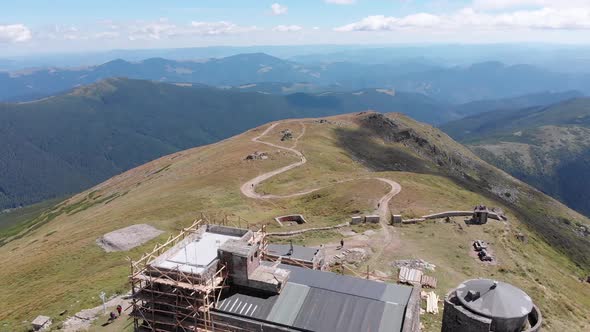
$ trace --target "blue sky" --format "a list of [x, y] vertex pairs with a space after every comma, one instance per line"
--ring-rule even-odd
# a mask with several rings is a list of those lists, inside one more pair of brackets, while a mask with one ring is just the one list
[[99, 1], [83, 0], [21, 0], [2, 3], [0, 10], [0, 50], [5, 54], [25, 54], [39, 52], [61, 52], [131, 48], [190, 47], [221, 45], [357, 44], [433, 43], [545, 42], [586, 44], [590, 42], [590, 0], [353, 0], [142, 0], [105, 0]]

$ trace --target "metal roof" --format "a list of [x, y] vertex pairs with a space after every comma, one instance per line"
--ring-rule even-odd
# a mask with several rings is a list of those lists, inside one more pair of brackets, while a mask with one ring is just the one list
[[[367, 331], [384, 332], [401, 331], [408, 301], [412, 291], [412, 287], [385, 283], [282, 264], [280, 267], [291, 271], [289, 280], [280, 294], [268, 297], [258, 297], [253, 294], [233, 294], [224, 298], [216, 310], [240, 316], [245, 316], [268, 322], [291, 327], [296, 330], [313, 331], [329, 331], [350, 332]], [[253, 312], [250, 308], [256, 308]]]
[[302, 284], [311, 287], [324, 289], [351, 295], [384, 301], [383, 297], [387, 294], [387, 301], [398, 303], [407, 303], [412, 289], [411, 287], [374, 281], [328, 272], [320, 271], [288, 265], [281, 264], [280, 267], [291, 271], [289, 278], [289, 282]]
[[369, 331], [378, 331], [380, 326], [385, 303], [378, 301], [317, 288], [312, 288], [309, 293], [293, 325], [296, 327], [311, 331], [344, 331], [348, 332]]
[[474, 312], [490, 318], [517, 318], [526, 316], [532, 311], [533, 303], [530, 297], [520, 289], [507, 283], [486, 279], [472, 279], [463, 283], [457, 288], [456, 293], [461, 303], [470, 310]]
[[232, 293], [232, 294], [219, 301], [216, 309], [224, 312], [247, 317], [264, 320], [268, 315], [277, 300], [278, 296], [262, 297], [254, 296], [242, 293]]
[[293, 245], [293, 252], [289, 256], [289, 252], [292, 246], [288, 244], [268, 244], [268, 253], [272, 255], [278, 256], [282, 256], [300, 260], [308, 261], [312, 261], [319, 250], [320, 249], [314, 248], [305, 247], [303, 246]]

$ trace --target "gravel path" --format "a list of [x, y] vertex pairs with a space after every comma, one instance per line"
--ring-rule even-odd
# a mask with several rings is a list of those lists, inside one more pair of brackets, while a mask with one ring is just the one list
[[[273, 177], [306, 164], [307, 160], [303, 153], [296, 149], [299, 139], [303, 137], [305, 133], [305, 126], [301, 121], [302, 130], [301, 134], [295, 139], [292, 147], [286, 147], [260, 140], [279, 124], [278, 122], [271, 125], [259, 135], [251, 139], [254, 142], [291, 152], [301, 159], [294, 163], [266, 173], [260, 175], [244, 183], [240, 188], [242, 193], [249, 198], [258, 199], [270, 199], [294, 197], [308, 194], [319, 190], [326, 187], [316, 188], [287, 195], [260, 194], [256, 192], [256, 188], [260, 183]], [[374, 257], [375, 259], [380, 258], [385, 250], [393, 248], [399, 244], [399, 239], [395, 231], [389, 229], [388, 224], [390, 217], [390, 213], [389, 204], [392, 198], [400, 192], [402, 188], [400, 184], [390, 179], [376, 177], [367, 179], [373, 179], [381, 181], [389, 185], [392, 189], [380, 199], [376, 212], [380, 217], [380, 222], [384, 236], [384, 241], [379, 250]], [[336, 183], [342, 183], [358, 179], [347, 179]]]

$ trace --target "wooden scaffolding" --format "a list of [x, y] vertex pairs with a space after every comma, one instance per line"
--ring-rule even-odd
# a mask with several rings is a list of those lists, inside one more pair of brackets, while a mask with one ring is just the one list
[[[219, 265], [216, 271], [208, 275], [199, 275], [186, 273], [177, 268], [173, 269], [158, 268], [153, 262], [161, 255], [191, 234], [197, 233], [203, 221], [198, 219], [189, 227], [184, 229], [177, 235], [168, 239], [165, 243], [156, 245], [150, 253], [145, 254], [137, 261], [131, 261], [131, 274], [129, 278], [131, 284], [132, 302], [132, 311], [130, 315], [134, 320], [134, 331], [180, 332], [215, 331], [223, 332], [246, 331], [241, 328], [221, 322], [216, 322], [212, 319], [211, 310], [216, 304], [221, 294], [221, 290], [226, 287], [227, 270], [224, 265]], [[264, 229], [254, 233], [253, 239], [264, 241]]]

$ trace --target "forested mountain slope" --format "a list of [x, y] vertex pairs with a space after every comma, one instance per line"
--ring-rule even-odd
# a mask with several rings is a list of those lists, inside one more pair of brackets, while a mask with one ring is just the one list
[[456, 139], [466, 144], [482, 158], [543, 191], [559, 199], [569, 206], [589, 216], [590, 213], [590, 98], [579, 98], [547, 106], [489, 112], [443, 125], [442, 129]]

